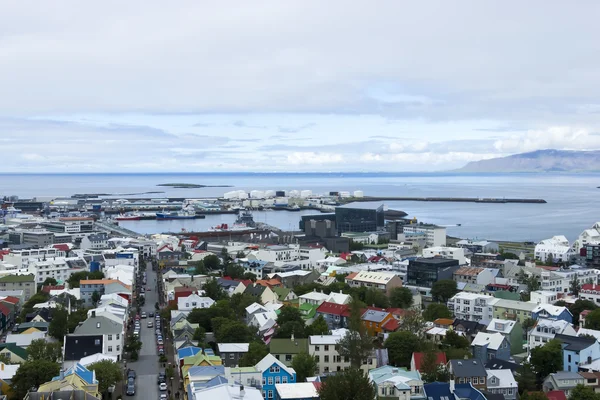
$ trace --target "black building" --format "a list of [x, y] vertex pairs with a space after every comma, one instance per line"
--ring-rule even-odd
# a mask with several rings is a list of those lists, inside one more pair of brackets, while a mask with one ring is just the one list
[[431, 288], [436, 281], [453, 278], [453, 273], [459, 268], [459, 264], [458, 260], [439, 258], [419, 258], [414, 260], [410, 260], [408, 266], [406, 284], [415, 286]]
[[375, 206], [361, 203], [337, 207], [336, 206], [335, 212], [337, 232], [340, 234], [346, 232], [371, 232], [379, 230], [384, 227], [384, 214], [383, 205]]
[[586, 265], [591, 268], [600, 268], [600, 245], [595, 245], [589, 244], [581, 249], [580, 254], [585, 260]]
[[65, 338], [64, 361], [78, 361], [82, 358], [88, 356], [98, 353], [102, 353], [103, 345], [103, 335], [86, 335], [69, 334]]

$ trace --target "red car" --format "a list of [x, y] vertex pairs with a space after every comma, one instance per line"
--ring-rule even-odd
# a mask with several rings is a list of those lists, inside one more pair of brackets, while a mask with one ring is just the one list
[[140, 318], [140, 315], [136, 315], [135, 319], [138, 320], [140, 320], [141, 316]]

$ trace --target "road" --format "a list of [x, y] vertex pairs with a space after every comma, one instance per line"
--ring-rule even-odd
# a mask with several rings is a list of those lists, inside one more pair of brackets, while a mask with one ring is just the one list
[[[155, 328], [148, 328], [146, 323], [150, 320], [155, 320], [152, 318], [141, 319], [141, 326], [140, 339], [143, 342], [138, 361], [128, 363], [128, 367], [134, 369], [137, 375], [136, 388], [136, 394], [131, 398], [142, 400], [158, 400], [160, 396], [160, 392], [157, 382], [157, 378], [159, 371], [159, 359], [157, 354], [155, 334]], [[146, 268], [147, 276], [147, 286], [153, 289], [145, 294], [145, 304], [141, 309], [147, 313], [155, 311], [155, 304], [158, 300], [156, 277], [156, 273], [153, 269], [149, 261]]]

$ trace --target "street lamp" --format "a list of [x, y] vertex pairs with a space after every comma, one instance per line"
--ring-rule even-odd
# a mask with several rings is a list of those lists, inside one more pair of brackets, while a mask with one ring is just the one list
[[170, 377], [171, 387], [171, 392], [174, 393], [173, 380], [173, 376]]

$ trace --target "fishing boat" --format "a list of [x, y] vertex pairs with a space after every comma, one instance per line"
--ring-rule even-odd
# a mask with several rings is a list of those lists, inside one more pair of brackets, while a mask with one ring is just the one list
[[118, 221], [136, 221], [141, 219], [141, 215], [135, 213], [133, 214], [121, 214], [114, 218]]
[[162, 212], [156, 213], [157, 220], [170, 220], [189, 219], [193, 219], [197, 218], [195, 210], [191, 207], [187, 207], [180, 210], [181, 211], [167, 212]]
[[211, 228], [209, 231], [214, 232], [232, 232], [249, 231], [255, 229], [256, 225], [251, 212], [247, 211], [243, 211], [238, 217], [233, 225], [229, 226], [228, 224], [224, 223]]

